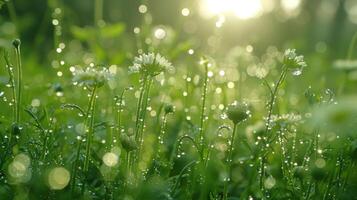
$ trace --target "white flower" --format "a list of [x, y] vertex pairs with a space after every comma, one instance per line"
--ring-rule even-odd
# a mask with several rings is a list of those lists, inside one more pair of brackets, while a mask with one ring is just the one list
[[84, 85], [88, 87], [92, 87], [97, 86], [95, 87], [100, 87], [104, 85], [104, 83], [113, 78], [113, 74], [106, 68], [104, 68], [104, 67], [100, 69], [93, 67], [88, 67], [84, 69], [80, 67], [76, 67], [76, 69], [72, 72], [73, 76], [73, 77], [72, 81], [79, 85]]
[[134, 60], [133, 65], [129, 67], [129, 73], [142, 73], [147, 74], [153, 76], [155, 76], [159, 74], [172, 68], [172, 65], [165, 57], [161, 56], [158, 52], [157, 54], [151, 53], [147, 53], [149, 54], [142, 54], [137, 57], [134, 58]]
[[294, 69], [301, 69], [307, 66], [306, 62], [304, 60], [304, 56], [296, 54], [296, 50], [294, 49], [287, 49], [284, 54], [284, 58], [283, 62], [286, 66], [287, 68]]

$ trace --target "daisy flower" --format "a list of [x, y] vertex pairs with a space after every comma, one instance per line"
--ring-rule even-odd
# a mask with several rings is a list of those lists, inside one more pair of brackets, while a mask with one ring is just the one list
[[129, 67], [129, 73], [141, 73], [153, 76], [155, 76], [161, 73], [162, 72], [170, 70], [173, 66], [172, 65], [166, 58], [162, 56], [158, 53], [157, 54], [153, 53], [149, 53], [147, 54], [142, 54], [134, 58], [133, 65]]
[[104, 67], [100, 68], [91, 67], [87, 67], [84, 69], [80, 67], [76, 67], [76, 69], [72, 72], [73, 76], [73, 79], [72, 79], [75, 84], [88, 86], [89, 87], [95, 87], [93, 86], [99, 87], [103, 86], [105, 82], [109, 81], [113, 76], [113, 75], [108, 69]]

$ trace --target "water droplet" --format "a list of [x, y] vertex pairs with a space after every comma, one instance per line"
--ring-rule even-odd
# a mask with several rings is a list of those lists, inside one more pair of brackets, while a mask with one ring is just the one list
[[302, 74], [302, 70], [300, 69], [294, 69], [296, 70], [292, 71], [292, 75], [297, 76], [301, 75]]

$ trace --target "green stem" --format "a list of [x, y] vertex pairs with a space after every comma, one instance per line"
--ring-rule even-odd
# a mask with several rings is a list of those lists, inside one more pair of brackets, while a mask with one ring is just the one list
[[112, 129], [111, 125], [107, 124], [106, 126], [107, 136], [107, 141], [109, 141], [105, 143], [107, 143], [107, 147], [108, 151], [112, 151], [111, 150], [113, 146], [113, 127]]
[[81, 148], [82, 144], [81, 140], [78, 140], [77, 150], [76, 157], [74, 163], [72, 167], [72, 175], [71, 188], [71, 192], [73, 196], [74, 192], [76, 181], [77, 169], [79, 158]]
[[165, 113], [163, 117], [163, 121], [162, 122], [159, 130], [159, 134], [156, 147], [156, 152], [154, 158], [158, 160], [162, 151], [164, 145], [162, 144], [164, 144], [164, 140], [163, 140], [165, 135], [166, 129], [167, 118], [167, 114]]
[[128, 150], [126, 153], [126, 163], [125, 168], [126, 166], [126, 172], [129, 172], [130, 168], [130, 153]]
[[351, 161], [349, 169], [346, 170], [347, 172], [344, 180], [342, 184], [342, 189], [344, 193], [345, 191], [345, 189], [349, 179], [350, 178], [352, 173], [354, 172], [355, 168], [355, 162], [353, 161]]
[[22, 70], [21, 55], [20, 46], [19, 44], [16, 48], [15, 46], [15, 51], [17, 63], [18, 70], [17, 71], [18, 86], [17, 103], [16, 123], [19, 123], [21, 118], [20, 115], [20, 108], [22, 97]]
[[306, 200], [310, 199], [310, 195], [313, 183], [312, 180], [310, 180], [306, 195], [305, 200]]
[[[93, 114], [94, 107], [92, 110], [92, 108], [94, 103], [95, 95], [97, 87], [95, 85], [92, 91], [85, 115], [84, 128], [87, 133], [87, 148], [88, 146], [88, 141], [91, 129], [87, 132], [87, 125], [89, 117], [90, 114], [92, 119], [94, 117]], [[79, 160], [81, 148], [82, 148], [82, 142], [80, 139], [78, 142], [76, 158], [73, 165], [72, 170], [73, 170], [72, 186], [71, 185], [72, 195], [73, 195], [75, 187], [76, 182], [77, 168]], [[87, 155], [88, 155], [86, 151], [85, 164], [86, 167], [87, 160], [89, 160]], [[85, 166], [84, 169], [86, 169]], [[85, 172], [87, 171], [85, 170], [84, 170]], [[92, 123], [91, 124], [92, 126]]]
[[146, 86], [148, 77], [145, 74], [142, 79], [142, 84], [140, 90], [140, 94], [137, 106], [136, 117], [136, 128], [135, 139], [138, 143], [139, 131], [139, 125], [140, 127], [141, 120], [140, 116], [142, 108], [143, 98]]
[[201, 151], [203, 152], [204, 146], [204, 139], [203, 135], [204, 129], [203, 131], [204, 126], [205, 116], [205, 112], [206, 106], [205, 108], [207, 92], [208, 78], [208, 63], [205, 63], [205, 69], [204, 82], [201, 100], [202, 100], [201, 107], [200, 121], [199, 136], [199, 143]]
[[[94, 120], [95, 101], [96, 91], [97, 87], [95, 86], [94, 85], [90, 99], [90, 107], [89, 107], [87, 112], [88, 114], [90, 111], [90, 115], [89, 117], [87, 113], [87, 120], [88, 119], [90, 118], [90, 122], [87, 134], [87, 138], [86, 149], [85, 159], [84, 168], [83, 167], [85, 174], [88, 170], [89, 163], [90, 157], [90, 149], [93, 132]], [[85, 125], [85, 126], [87, 130], [87, 125]]]
[[[271, 125], [271, 119], [273, 111], [273, 108], [275, 103], [278, 90], [280, 86], [283, 82], [285, 79], [288, 68], [284, 65], [283, 64], [283, 69], [279, 77], [278, 81], [277, 81], [273, 90], [269, 104], [268, 103], [269, 108], [267, 120], [265, 130], [265, 135], [268, 135], [269, 131], [270, 133]], [[265, 173], [265, 164], [266, 160], [265, 149], [266, 144], [264, 143], [266, 142], [263, 138], [262, 143], [262, 151], [260, 167], [260, 182], [259, 180], [261, 190], [264, 190], [264, 184], [263, 184]]]
[[[140, 93], [139, 98], [137, 104], [136, 116], [135, 129], [135, 140], [138, 144], [140, 142], [139, 139], [140, 123], [141, 125], [142, 120], [141, 116], [142, 110], [143, 99], [148, 78], [149, 77], [145, 74], [143, 74], [141, 78], [141, 82]], [[131, 169], [136, 166], [134, 166], [135, 161], [138, 160], [138, 153], [132, 152], [134, 153], [134, 157], [128, 161], [129, 163], [129, 168], [128, 166], [129, 172], [130, 173], [131, 173]], [[129, 153], [129, 157], [130, 155], [132, 153]], [[137, 152], [140, 150], [136, 150]]]
[[325, 191], [323, 195], [323, 200], [324, 200], [328, 199], [329, 193], [333, 183], [334, 179], [334, 177], [336, 169], [334, 168], [332, 171], [331, 175], [327, 184], [326, 190]]
[[285, 78], [287, 71], [288, 68], [284, 66], [283, 67], [283, 71], [282, 71], [278, 80], [275, 86], [272, 94], [271, 99], [269, 103], [269, 110], [267, 120], [266, 129], [265, 131], [266, 133], [270, 131], [271, 119], [273, 111], [273, 109], [276, 99], [278, 90], [280, 86], [283, 82]]
[[191, 161], [191, 162], [184, 166], [182, 170], [180, 172], [176, 180], [172, 190], [171, 192], [174, 196], [177, 187], [178, 187], [179, 182], [181, 179], [183, 175], [183, 174], [186, 170], [187, 169], [191, 166], [195, 164], [197, 162], [195, 161]]
[[[10, 62], [8, 58], [8, 56], [6, 52], [4, 52], [4, 57], [6, 64], [6, 68], [8, 72], [9, 76], [9, 81], [12, 92], [13, 110], [13, 126], [17, 125], [16, 124], [18, 103], [17, 100], [16, 91], [15, 80], [13, 70], [13, 66]], [[13, 130], [12, 130], [11, 130], [9, 138], [8, 145], [5, 155], [5, 158], [11, 150], [10, 151], [13, 138]], [[13, 127], [11, 128], [13, 129]]]
[[98, 26], [98, 22], [102, 20], [103, 18], [103, 0], [95, 0], [94, 11], [94, 22], [95, 26]]
[[14, 80], [13, 66], [10, 62], [8, 58], [8, 56], [5, 51], [4, 53], [4, 57], [6, 64], [6, 68], [8, 72], [9, 77], [9, 81], [12, 92], [12, 100], [14, 104], [13, 107], [13, 122], [16, 122], [17, 116], [17, 109], [18, 105], [16, 93], [15, 81]]
[[18, 29], [19, 27], [17, 25], [17, 17], [15, 7], [13, 3], [13, 0], [11, 0], [6, 2], [10, 18], [12, 22], [15, 26], [16, 28], [15, 32], [15, 36], [18, 37]]
[[183, 135], [185, 136], [181, 136], [178, 140], [177, 145], [178, 143], [178, 147], [180, 147], [180, 145], [184, 139], [187, 139], [192, 142], [193, 145], [196, 149], [200, 157], [200, 161], [203, 163], [204, 158], [202, 153], [199, 147], [199, 146], [193, 138], [188, 135]]
[[145, 89], [145, 94], [143, 100], [144, 100], [142, 105], [141, 114], [141, 124], [138, 126], [140, 127], [139, 136], [138, 142], [139, 142], [137, 153], [137, 165], [140, 160], [142, 145], [143, 147], [143, 135], [145, 123], [146, 116], [147, 110], [148, 101], [150, 93], [150, 90], [152, 82], [152, 78], [150, 77], [149, 77], [147, 85]]
[[48, 140], [48, 130], [45, 130], [43, 131], [44, 137], [42, 155], [42, 160], [45, 161], [46, 155], [47, 146]]
[[[97, 86], [94, 86], [92, 93], [91, 100], [92, 102], [90, 110], [90, 116], [87, 116], [87, 119], [90, 119], [89, 124], [89, 126], [87, 134], [87, 139], [85, 157], [84, 166], [83, 168], [85, 176], [86, 177], [88, 176], [88, 172], [90, 159], [90, 153], [91, 145], [93, 137], [94, 127], [94, 114], [96, 98], [96, 92]], [[86, 182], [84, 181], [82, 185], [82, 194], [84, 191], [84, 187], [85, 189]], [[87, 130], [87, 124], [86, 127], [86, 132]]]
[[353, 36], [351, 43], [350, 42], [347, 58], [349, 60], [351, 60], [353, 56], [353, 51], [355, 48], [357, 41], [357, 31]]
[[117, 120], [118, 125], [117, 123], [118, 131], [117, 129], [118, 135], [118, 139], [120, 138], [121, 130], [122, 130], [121, 123], [121, 116], [123, 108], [123, 101], [124, 95], [127, 89], [125, 88], [122, 92], [120, 96], [118, 101], [119, 101], [118, 113], [117, 116], [118, 122]]
[[147, 86], [145, 89], [145, 92], [144, 99], [141, 111], [142, 112], [141, 115], [142, 122], [141, 120], [139, 136], [139, 138], [141, 142], [142, 138], [145, 122], [147, 110], [148, 102], [150, 94], [150, 91], [152, 83], [152, 79], [150, 78], [149, 78]]
[[338, 89], [338, 93], [337, 93], [339, 96], [345, 92], [348, 81], [349, 76], [348, 78], [349, 73], [348, 71], [344, 71], [343, 76], [343, 80], [342, 80], [339, 88]]
[[235, 137], [237, 126], [239, 124], [235, 123], [234, 126], [231, 138], [230, 139], [230, 145], [228, 150], [227, 163], [228, 163], [227, 168], [229, 179], [225, 181], [224, 186], [224, 194], [223, 196], [225, 200], [228, 198], [228, 182], [230, 181], [231, 177], [231, 172], [232, 160], [232, 156], [234, 145]]

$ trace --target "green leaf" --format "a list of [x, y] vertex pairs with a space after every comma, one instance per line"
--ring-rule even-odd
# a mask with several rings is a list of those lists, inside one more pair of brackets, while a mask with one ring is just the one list
[[5, 3], [5, 1], [1, 0], [0, 1], [0, 10]]
[[92, 27], [84, 27], [72, 26], [70, 30], [71, 30], [71, 32], [76, 39], [83, 40], [83, 41], [87, 40], [91, 40], [95, 38], [95, 29]]
[[172, 59], [177, 57], [182, 53], [187, 51], [192, 47], [192, 43], [188, 41], [180, 43], [174, 48], [175, 49], [171, 52], [170, 53], [170, 58]]
[[117, 24], [107, 25], [102, 28], [101, 27], [100, 33], [103, 38], [112, 38], [120, 36], [124, 31], [125, 29], [125, 25], [122, 23], [115, 23]]

